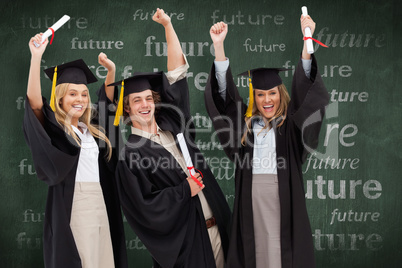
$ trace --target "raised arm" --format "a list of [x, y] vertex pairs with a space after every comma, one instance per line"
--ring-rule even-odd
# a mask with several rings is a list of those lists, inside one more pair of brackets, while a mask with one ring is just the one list
[[[301, 60], [297, 66], [293, 78], [291, 96], [291, 101], [288, 108], [289, 119], [295, 124], [300, 132], [300, 142], [302, 150], [300, 152], [302, 162], [304, 162], [308, 154], [317, 148], [321, 126], [324, 116], [325, 108], [329, 102], [329, 95], [319, 72], [317, 62], [314, 54], [311, 55], [307, 53], [306, 42], [305, 40]], [[310, 16], [301, 16], [301, 27], [303, 34], [306, 27], [310, 27], [312, 34], [313, 34], [316, 25]]]
[[239, 94], [233, 79], [231, 71], [229, 67], [229, 62], [225, 55], [224, 46], [224, 41], [228, 31], [228, 27], [224, 22], [220, 22], [213, 25], [210, 29], [210, 35], [214, 45], [215, 51], [215, 60], [210, 73], [204, 95], [205, 101], [205, 106], [214, 126], [216, 133], [227, 156], [233, 161], [235, 161], [235, 156], [240, 146], [241, 135], [243, 134], [244, 115], [247, 108]]
[[[42, 111], [43, 103], [41, 91], [40, 76], [40, 68], [42, 56], [46, 48], [48, 43], [48, 39], [47, 38], [43, 44], [41, 44], [42, 33], [40, 33], [31, 38], [29, 42], [29, 46], [31, 54], [31, 60], [29, 74], [27, 89], [27, 96], [30, 105], [32, 109], [39, 121], [43, 124], [44, 120]], [[34, 41], [38, 44], [41, 46], [37, 47], [35, 46]]]
[[158, 8], [153, 17], [154, 21], [164, 26], [168, 52], [167, 63], [168, 71], [172, 71], [177, 68], [185, 64], [186, 63], [183, 54], [182, 50], [181, 45], [175, 31], [171, 22], [171, 18], [165, 13], [163, 9]]
[[113, 102], [114, 94], [114, 86], [111, 86], [107, 87], [107, 86], [115, 81], [115, 74], [116, 68], [114, 62], [109, 59], [105, 53], [101, 52], [98, 57], [98, 62], [108, 70], [108, 72], [105, 81], [105, 86], [106, 96], [107, 96], [109, 100]]
[[215, 59], [214, 63], [215, 67], [215, 74], [217, 81], [219, 89], [219, 93], [223, 100], [226, 100], [226, 88], [227, 84], [226, 79], [226, 73], [229, 66], [229, 62], [225, 56], [224, 45], [224, 41], [226, 37], [228, 30], [228, 25], [223, 22], [219, 22], [215, 24], [210, 28], [210, 35], [214, 45], [215, 53]]
[[[305, 16], [301, 15], [300, 21], [301, 23], [301, 28], [304, 38], [305, 34], [304, 30], [306, 27], [310, 27], [311, 31], [311, 35], [313, 35], [315, 28], [316, 24], [315, 23], [309, 15]], [[302, 59], [309, 60], [311, 59], [311, 55], [307, 53], [307, 47], [306, 43], [307, 41], [305, 39], [302, 54]]]
[[[193, 129], [193, 124], [184, 131], [184, 122], [191, 120], [190, 106], [188, 85], [186, 77], [188, 66], [178, 38], [172, 25], [170, 17], [161, 9], [158, 8], [153, 16], [153, 20], [163, 26], [165, 30], [165, 34], [167, 45], [167, 65], [168, 71], [165, 75], [166, 80], [162, 89], [160, 89], [159, 93], [161, 97], [161, 103], [166, 104], [171, 104], [180, 110], [179, 114], [177, 109], [162, 108], [156, 119], [160, 127], [165, 130], [168, 130], [175, 134]], [[191, 135], [196, 134], [193, 131]]]

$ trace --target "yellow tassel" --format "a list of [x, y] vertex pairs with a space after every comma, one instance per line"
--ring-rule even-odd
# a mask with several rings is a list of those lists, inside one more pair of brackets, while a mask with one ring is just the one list
[[57, 110], [56, 109], [55, 104], [55, 90], [57, 78], [57, 65], [54, 70], [53, 80], [52, 82], [52, 86], [50, 102], [50, 106], [53, 111]]
[[118, 126], [119, 124], [120, 118], [123, 114], [123, 106], [124, 88], [124, 79], [122, 82], [122, 85], [117, 108], [114, 122], [114, 126]]
[[[249, 103], [245, 116], [247, 117], [251, 117], [252, 115], [253, 105], [254, 99], [253, 88], [251, 80], [251, 78], [249, 77]], [[249, 71], [249, 76], [250, 76], [250, 73]]]

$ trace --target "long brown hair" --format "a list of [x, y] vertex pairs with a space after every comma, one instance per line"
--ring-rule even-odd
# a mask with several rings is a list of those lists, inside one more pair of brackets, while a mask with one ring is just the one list
[[[245, 117], [246, 126], [246, 130], [244, 132], [241, 141], [241, 143], [244, 147], [246, 143], [247, 134], [251, 132], [253, 119], [258, 117], [262, 117], [265, 123], [264, 127], [261, 131], [269, 127], [273, 121], [277, 122], [276, 127], [278, 128], [283, 125], [284, 121], [287, 116], [287, 110], [290, 99], [288, 92], [284, 84], [278, 85], [278, 89], [280, 96], [280, 103], [278, 108], [275, 114], [272, 118], [266, 118], [262, 116], [256, 105], [255, 100], [256, 99], [254, 96], [254, 100], [252, 112], [252, 117]], [[255, 96], [255, 89], [254, 94]]]
[[[71, 118], [68, 117], [66, 112], [62, 108], [60, 104], [63, 97], [67, 94], [68, 90], [69, 83], [63, 83], [56, 86], [55, 91], [55, 104], [54, 102], [56, 108], [55, 112], [55, 116], [58, 123], [64, 128], [65, 132], [71, 136], [75, 140], [80, 147], [81, 145], [78, 137], [72, 128], [71, 123]], [[107, 160], [110, 161], [112, 154], [112, 147], [110, 141], [104, 133], [104, 129], [97, 125], [91, 124], [91, 119], [92, 115], [90, 95], [88, 93], [88, 106], [85, 110], [83, 114], [79, 119], [79, 121], [87, 125], [89, 131], [93, 136], [106, 142], [108, 148], [107, 152]]]

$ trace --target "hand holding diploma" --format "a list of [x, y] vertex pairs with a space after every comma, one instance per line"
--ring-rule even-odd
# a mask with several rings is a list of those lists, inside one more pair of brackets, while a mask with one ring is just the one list
[[[37, 34], [33, 37], [30, 40], [28, 45], [31, 53], [31, 55], [33, 58], [38, 57], [39, 59], [40, 60], [48, 44], [48, 40], [46, 37], [43, 42], [41, 40], [43, 39], [43, 35], [44, 34], [40, 33], [38, 34]], [[43, 44], [40, 47], [35, 44], [39, 43]]]
[[[201, 181], [198, 180], [199, 174], [195, 172], [195, 170], [189, 153], [184, 137], [182, 133], [178, 133], [180, 134], [177, 134], [177, 137], [181, 151], [182, 151], [183, 157], [186, 163], [187, 168], [189, 169], [190, 175], [194, 182], [196, 182], [199, 187], [199, 191], [197, 193], [202, 189], [205, 187], [202, 183], [202, 179]], [[193, 195], [193, 188], [192, 190], [192, 196], [194, 196], [195, 194]], [[191, 183], [190, 186], [191, 188]]]
[[304, 5], [302, 8], [302, 14], [300, 19], [301, 25], [301, 29], [304, 36], [305, 43], [305, 47], [302, 54], [303, 59], [310, 59], [310, 54], [314, 53], [313, 41], [317, 43], [321, 46], [329, 48], [327, 46], [318, 40], [313, 38], [312, 36], [314, 32], [316, 24], [308, 14], [307, 9]]
[[[191, 197], [193, 197], [195, 196], [205, 188], [205, 185], [202, 184], [202, 178], [199, 173], [195, 173], [195, 175], [192, 175], [186, 179], [189, 185], [191, 192]], [[199, 186], [199, 184], [201, 185], [203, 186]]]
[[68, 15], [65, 15], [60, 19], [53, 25], [48, 29], [45, 32], [42, 36], [42, 40], [38, 43], [39, 42], [34, 41], [35, 46], [38, 47], [44, 42], [46, 38], [50, 37], [53, 33], [53, 36], [55, 31], [56, 31], [66, 23], [70, 18]]
[[[313, 54], [314, 52], [313, 44], [312, 39], [307, 39], [306, 41], [307, 51], [309, 54]], [[306, 26], [307, 27], [303, 27], [305, 25], [302, 25], [302, 30], [304, 29], [304, 37], [307, 38], [311, 38], [312, 36], [312, 32], [310, 27]], [[303, 17], [307, 17], [308, 15], [307, 8], [308, 7], [304, 6], [300, 9], [302, 9], [302, 13]], [[313, 30], [314, 32], [314, 29]]]

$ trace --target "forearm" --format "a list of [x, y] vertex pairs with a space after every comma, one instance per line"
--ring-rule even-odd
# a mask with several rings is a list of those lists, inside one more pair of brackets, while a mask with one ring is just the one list
[[306, 43], [307, 41], [306, 39], [303, 43], [302, 59], [307, 60], [311, 60], [311, 56], [308, 52], [307, 54], [307, 47]]
[[223, 42], [221, 43], [214, 43], [215, 55], [215, 61], [225, 61], [226, 59], [224, 48], [224, 46]]
[[114, 98], [114, 86], [107, 86], [115, 81], [115, 68], [113, 69], [108, 71], [105, 81], [105, 87], [106, 95], [109, 100], [113, 102]]
[[214, 62], [215, 68], [215, 77], [216, 77], [219, 89], [219, 93], [223, 100], [226, 100], [226, 89], [227, 85], [226, 76], [227, 70], [229, 66], [229, 59], [228, 60], [226, 57], [224, 61], [219, 61], [215, 60]]
[[302, 64], [304, 72], [306, 76], [306, 77], [310, 79], [311, 70], [312, 60], [310, 59], [311, 60], [306, 60], [302, 58], [301, 61], [302, 59]]
[[178, 67], [173, 70], [167, 72], [166, 75], [170, 85], [174, 84], [175, 83], [180, 80], [185, 78], [187, 74], [187, 71], [189, 67], [186, 57], [182, 54], [185, 62], [184, 65], [182, 65]]
[[185, 64], [185, 59], [184, 59], [182, 50], [180, 42], [171, 22], [168, 23], [168, 24], [164, 26], [167, 45], [167, 49], [168, 55], [167, 63], [168, 71], [171, 71]]
[[219, 92], [224, 101], [226, 98], [226, 74], [229, 64], [229, 60], [226, 58], [224, 48], [224, 44], [223, 40], [218, 42], [214, 42], [215, 58], [215, 76], [216, 76], [219, 88]]
[[32, 56], [31, 59], [28, 82], [27, 91], [27, 98], [29, 99], [29, 103], [34, 113], [41, 123], [43, 124], [44, 120], [42, 111], [43, 103], [41, 91], [40, 78], [40, 69], [41, 57], [37, 56]]

